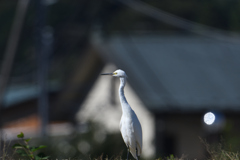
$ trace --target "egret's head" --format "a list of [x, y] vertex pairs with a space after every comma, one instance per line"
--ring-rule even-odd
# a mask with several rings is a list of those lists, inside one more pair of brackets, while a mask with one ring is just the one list
[[119, 69], [113, 72], [113, 76], [118, 77], [123, 77], [127, 78], [127, 76], [125, 72], [123, 70]]
[[127, 78], [127, 76], [125, 72], [123, 70], [119, 69], [117, 70], [112, 73], [104, 73], [100, 75], [111, 75], [115, 77], [122, 77]]

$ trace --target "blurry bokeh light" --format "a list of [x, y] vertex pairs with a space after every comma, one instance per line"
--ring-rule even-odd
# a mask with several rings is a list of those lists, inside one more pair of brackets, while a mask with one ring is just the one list
[[215, 115], [211, 112], [207, 112], [204, 116], [204, 120], [205, 124], [210, 125], [212, 125], [214, 123], [215, 119]]

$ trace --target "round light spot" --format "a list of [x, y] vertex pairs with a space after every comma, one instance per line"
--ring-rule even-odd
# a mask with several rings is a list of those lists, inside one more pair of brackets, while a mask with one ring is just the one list
[[209, 112], [205, 114], [204, 117], [204, 122], [208, 125], [212, 125], [213, 124], [215, 120], [215, 115], [211, 112]]
[[82, 152], [83, 154], [87, 154], [90, 150], [91, 148], [90, 144], [86, 141], [82, 141], [78, 143], [78, 150]]

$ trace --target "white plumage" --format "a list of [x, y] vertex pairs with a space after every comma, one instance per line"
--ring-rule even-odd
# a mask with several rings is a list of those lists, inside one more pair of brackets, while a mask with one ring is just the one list
[[[122, 70], [119, 69], [112, 73], [105, 73], [101, 75], [110, 75], [121, 78], [120, 79], [119, 94], [120, 101], [122, 108], [122, 115], [120, 123], [120, 131], [122, 135], [124, 141], [128, 149], [128, 154], [130, 150], [133, 157], [138, 160], [138, 155], [139, 157], [142, 152], [142, 130], [141, 125], [135, 113], [130, 106], [127, 101], [124, 94], [124, 89], [126, 82], [127, 74]], [[127, 158], [128, 160], [128, 156], [127, 154]]]

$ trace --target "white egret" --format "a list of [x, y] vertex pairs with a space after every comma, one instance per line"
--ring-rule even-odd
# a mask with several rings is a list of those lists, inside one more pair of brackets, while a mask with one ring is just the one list
[[124, 141], [127, 147], [127, 158], [128, 160], [129, 151], [130, 151], [133, 157], [138, 160], [138, 155], [139, 157], [142, 151], [142, 130], [141, 125], [135, 113], [130, 106], [127, 101], [124, 94], [124, 89], [126, 82], [127, 74], [122, 70], [119, 69], [112, 73], [104, 73], [100, 75], [111, 75], [115, 77], [119, 77], [120, 78], [119, 95], [120, 100], [122, 109], [122, 116], [120, 122], [120, 131], [122, 135]]

